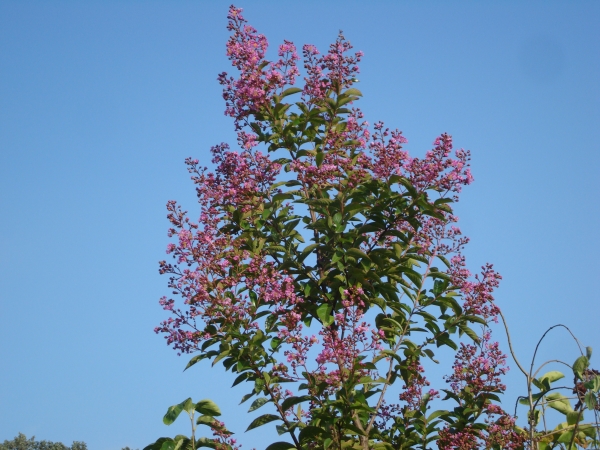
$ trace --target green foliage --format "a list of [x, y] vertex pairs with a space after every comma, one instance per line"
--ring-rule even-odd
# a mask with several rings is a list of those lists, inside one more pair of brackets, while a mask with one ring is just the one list
[[20, 433], [12, 440], [6, 440], [2, 443], [0, 443], [0, 450], [87, 450], [87, 446], [84, 442], [74, 441], [71, 447], [69, 447], [64, 444], [59, 442], [41, 441], [36, 441], [34, 436], [28, 439], [24, 434]]
[[[194, 403], [190, 397], [180, 403], [169, 407], [163, 419], [163, 424], [170, 425], [180, 416], [181, 412], [186, 412], [189, 417], [192, 429], [192, 434], [190, 438], [183, 435], [178, 435], [173, 438], [163, 437], [158, 439], [153, 443], [145, 447], [144, 450], [192, 450], [203, 447], [212, 448], [219, 448], [223, 450], [227, 450], [227, 446], [218, 447], [218, 442], [212, 438], [202, 437], [198, 439], [195, 437], [196, 425], [204, 425], [209, 427], [212, 431], [218, 435], [227, 437], [232, 434], [222, 424], [214, 418], [221, 414], [220, 409], [213, 401], [205, 399]], [[195, 415], [196, 412], [201, 415], [195, 420]]]
[[[596, 448], [600, 443], [600, 436], [598, 418], [598, 399], [600, 392], [600, 373], [595, 370], [589, 369], [592, 347], [586, 347], [586, 354], [577, 358], [571, 367], [574, 378], [574, 386], [564, 382], [565, 376], [562, 372], [554, 370], [537, 377], [528, 374], [529, 381], [528, 385], [529, 393], [528, 397], [521, 397], [518, 403], [528, 406], [529, 439], [533, 447], [541, 450], [587, 448]], [[565, 418], [554, 429], [548, 430], [546, 415], [549, 410], [558, 411]], [[586, 424], [584, 420], [587, 413], [591, 413], [595, 417], [594, 421]], [[538, 392], [533, 392], [532, 387], [538, 388]], [[539, 425], [544, 425], [540, 431]]]

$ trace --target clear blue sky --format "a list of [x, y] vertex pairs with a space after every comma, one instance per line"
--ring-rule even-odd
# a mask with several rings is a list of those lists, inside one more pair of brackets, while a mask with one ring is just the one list
[[[175, 198], [194, 211], [194, 190], [182, 161], [190, 155], [208, 163], [210, 146], [223, 141], [235, 142], [231, 121], [226, 117], [216, 74], [230, 68], [225, 56], [227, 2], [210, 1], [5, 1], [0, 2], [0, 407], [0, 442], [22, 432], [40, 439], [87, 442], [91, 450], [117, 450], [126, 445], [140, 449], [160, 436], [188, 431], [184, 425], [167, 427], [160, 421], [167, 407], [188, 397], [216, 399], [246, 449], [265, 447], [271, 427], [242, 433], [252, 417], [236, 406], [246, 388], [230, 389], [231, 377], [206, 365], [181, 373], [188, 359], [176, 356], [152, 330], [165, 316], [157, 300], [167, 292], [165, 278], [158, 275], [157, 261], [165, 258], [166, 234], [165, 202]], [[583, 343], [597, 349], [592, 364], [600, 367], [599, 281], [600, 183], [600, 3], [596, 1], [491, 2], [319, 1], [244, 1], [238, 3], [251, 23], [269, 38], [273, 49], [284, 39], [325, 49], [342, 28], [357, 50], [365, 51], [360, 77], [364, 98], [359, 105], [371, 123], [381, 119], [405, 132], [412, 154], [423, 154], [441, 131], [453, 134], [457, 146], [472, 150], [475, 183], [466, 189], [458, 207], [463, 231], [472, 238], [467, 255], [472, 269], [490, 260], [505, 278], [496, 298], [510, 322], [520, 356], [527, 361], [544, 328], [560, 321], [572, 327]], [[542, 355], [575, 359], [575, 348], [560, 331], [548, 343]], [[508, 378], [507, 410], [526, 385], [515, 368]]]

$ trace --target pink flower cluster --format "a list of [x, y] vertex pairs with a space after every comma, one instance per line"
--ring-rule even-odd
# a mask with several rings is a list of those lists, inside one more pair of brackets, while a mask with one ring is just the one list
[[226, 72], [221, 73], [218, 78], [220, 84], [224, 86], [223, 97], [226, 102], [226, 115], [235, 118], [236, 129], [241, 129], [245, 119], [251, 114], [258, 112], [270, 102], [274, 93], [288, 84], [294, 84], [299, 73], [296, 62], [299, 58], [293, 43], [286, 41], [279, 49], [279, 60], [274, 63], [265, 60], [268, 43], [264, 35], [260, 34], [246, 22], [241, 13], [242, 9], [231, 6], [228, 15], [229, 22], [228, 30], [233, 32], [227, 44], [227, 55], [233, 64], [240, 72], [240, 77], [236, 79], [228, 76]]
[[[507, 387], [501, 382], [501, 378], [509, 369], [505, 367], [506, 357], [500, 350], [498, 342], [491, 342], [491, 332], [485, 331], [479, 345], [462, 344], [457, 354], [453, 368], [453, 374], [446, 378], [453, 392], [458, 395], [462, 406], [468, 407], [471, 402], [478, 398], [485, 398], [486, 394], [495, 394], [502, 393]], [[516, 432], [514, 418], [510, 416], [499, 406], [486, 399], [484, 413], [486, 417], [485, 421], [487, 426], [483, 429], [469, 425], [459, 430], [447, 425], [439, 432], [438, 446], [440, 450], [463, 450], [490, 449], [499, 447], [503, 449], [518, 449], [523, 447], [524, 437]], [[498, 420], [493, 418], [499, 416]]]
[[205, 325], [220, 322], [224, 324], [239, 323], [240, 327], [256, 328], [257, 324], [249, 320], [249, 309], [251, 305], [248, 296], [237, 294], [240, 287], [256, 292], [264, 303], [276, 304], [281, 308], [296, 303], [292, 280], [284, 274], [276, 271], [272, 263], [266, 260], [266, 255], [251, 257], [247, 251], [242, 251], [243, 240], [235, 239], [234, 235], [219, 231], [223, 221], [222, 211], [230, 206], [242, 212], [251, 212], [257, 206], [262, 194], [271, 187], [281, 167], [259, 152], [244, 151], [240, 154], [229, 151], [226, 143], [212, 148], [213, 163], [217, 165], [216, 173], [209, 173], [199, 167], [197, 160], [187, 159], [186, 163], [197, 187], [197, 193], [201, 211], [199, 223], [191, 221], [174, 201], [168, 202], [169, 219], [173, 227], [169, 231], [169, 236], [177, 237], [178, 243], [168, 244], [167, 251], [176, 259], [177, 265], [160, 262], [160, 273], [172, 275], [169, 284], [175, 294], [181, 295], [188, 307], [185, 311], [175, 307], [175, 300], [164, 297], [159, 301], [164, 309], [172, 312], [174, 317], [170, 317], [154, 330], [166, 334], [167, 342], [183, 353], [197, 350], [199, 342], [209, 337], [204, 330]]
[[[325, 327], [319, 332], [320, 340], [315, 336], [304, 336], [302, 332], [302, 325], [296, 320], [286, 321], [292, 312], [284, 314], [283, 321], [287, 328], [279, 329], [278, 338], [290, 346], [284, 353], [297, 379], [301, 379], [299, 370], [303, 370], [312, 381], [315, 386], [321, 383], [325, 383], [330, 387], [328, 391], [333, 392], [340, 387], [348, 373], [352, 373], [357, 377], [376, 374], [363, 367], [360, 356], [381, 350], [381, 335], [371, 328], [363, 318], [364, 303], [361, 298], [364, 294], [361, 288], [353, 288], [345, 292], [345, 297], [342, 303], [343, 309], [334, 315], [334, 322], [329, 326]], [[309, 364], [308, 353], [317, 343], [322, 343], [322, 347], [315, 359], [318, 367], [313, 367]]]
[[[493, 446], [508, 450], [512, 450], [523, 449], [525, 442], [525, 437], [515, 431], [515, 418], [509, 415], [497, 405], [490, 405], [487, 412], [490, 416], [486, 420], [488, 426], [485, 440], [488, 447], [493, 448]], [[498, 419], [492, 419], [493, 415], [499, 415]]]
[[[424, 159], [412, 158], [402, 147], [407, 141], [399, 130], [383, 129], [383, 122], [375, 123], [375, 131], [372, 135], [368, 129], [368, 122], [359, 122], [363, 113], [355, 107], [348, 118], [345, 131], [329, 130], [324, 138], [323, 160], [320, 166], [315, 165], [315, 155], [294, 160], [290, 167], [298, 174], [298, 179], [308, 186], [322, 189], [333, 186], [339, 187], [340, 180], [345, 179], [345, 187], [352, 188], [372, 177], [386, 181], [393, 175], [406, 177], [419, 192], [436, 191], [443, 197], [450, 192], [455, 194], [460, 192], [462, 185], [470, 184], [473, 180], [469, 166], [469, 152], [461, 149], [455, 152], [455, 158], [451, 158], [452, 142], [451, 137], [445, 134], [436, 139], [435, 148], [427, 153]], [[459, 197], [455, 195], [453, 199], [457, 201]]]
[[501, 383], [501, 376], [505, 374], [509, 369], [505, 367], [506, 359], [506, 355], [502, 353], [497, 342], [491, 342], [491, 331], [484, 332], [481, 341], [478, 345], [461, 343], [461, 347], [457, 353], [453, 368], [453, 374], [446, 377], [447, 381], [455, 393], [462, 393], [466, 387], [474, 398], [485, 393], [501, 393], [506, 389], [505, 385]]
[[243, 212], [249, 212], [263, 198], [264, 194], [274, 182], [281, 169], [280, 164], [273, 162], [268, 156], [256, 151], [245, 149], [241, 153], [229, 151], [229, 144], [223, 143], [210, 149], [213, 156], [212, 162], [217, 165], [216, 174], [206, 172], [206, 168], [200, 170], [197, 160], [188, 159], [186, 163], [189, 167], [189, 171], [193, 174], [192, 179], [197, 186], [197, 192], [200, 204], [206, 208], [206, 214], [212, 211], [216, 214], [216, 208], [228, 205], [238, 208]]
[[470, 426], [465, 427], [465, 429], [459, 431], [453, 430], [450, 426], [445, 426], [439, 433], [439, 438], [437, 442], [439, 450], [481, 450], [480, 431], [474, 429]]
[[373, 172], [379, 179], [387, 179], [393, 175], [402, 175], [402, 168], [405, 163], [410, 163], [412, 159], [406, 151], [402, 149], [402, 145], [408, 142], [400, 130], [394, 130], [390, 132], [389, 128], [384, 128], [383, 122], [377, 122], [374, 126], [375, 132], [371, 141], [369, 147], [374, 156], [375, 162], [373, 168]]
[[[407, 384], [403, 385], [402, 389], [405, 389], [399, 396], [400, 401], [405, 401], [410, 410], [416, 410], [420, 409], [424, 402], [423, 393], [423, 388], [429, 386], [430, 383], [423, 374], [425, 370], [416, 359], [410, 363], [407, 369], [409, 375]], [[428, 401], [439, 396], [439, 392], [434, 389], [430, 389], [427, 393], [427, 401]]]
[[345, 297], [342, 303], [342, 310], [334, 315], [334, 323], [320, 331], [323, 341], [323, 349], [316, 358], [319, 367], [313, 373], [317, 381], [322, 381], [333, 387], [339, 387], [344, 380], [344, 371], [348, 370], [358, 377], [369, 375], [369, 371], [362, 366], [359, 356], [368, 354], [382, 349], [380, 344], [381, 336], [371, 328], [363, 319], [364, 304], [361, 297], [363, 293], [361, 288], [353, 288], [345, 292]]
[[413, 158], [407, 165], [406, 171], [409, 175], [409, 179], [414, 186], [419, 190], [423, 190], [434, 188], [444, 193], [451, 192], [460, 193], [462, 185], [470, 184], [473, 180], [469, 167], [470, 152], [461, 149], [456, 152], [456, 159], [448, 158], [452, 151], [452, 137], [444, 133], [434, 141], [435, 148], [427, 153], [424, 159]]
[[344, 89], [354, 84], [355, 76], [359, 71], [358, 65], [363, 55], [362, 51], [356, 52], [352, 57], [345, 54], [354, 47], [345, 39], [344, 35], [340, 32], [335, 42], [331, 44], [328, 53], [323, 56], [318, 56], [320, 53], [314, 45], [307, 44], [303, 46], [304, 67], [307, 73], [303, 94], [308, 104], [318, 104], [330, 95], [331, 91], [335, 91], [339, 93]]
[[[437, 442], [439, 450], [475, 450], [500, 448], [504, 450], [518, 450], [524, 448], [525, 440], [524, 436], [515, 431], [515, 422], [514, 418], [505, 413], [501, 408], [491, 404], [487, 411], [488, 417], [485, 422], [487, 426], [485, 430], [469, 425], [468, 425], [461, 430], [457, 430], [447, 425], [439, 432], [439, 438]], [[495, 415], [499, 415], [497, 419], [491, 418]]]
[[496, 322], [500, 309], [493, 303], [494, 299], [492, 292], [499, 286], [499, 282], [502, 278], [501, 275], [494, 270], [492, 265], [488, 263], [482, 267], [481, 274], [475, 275], [475, 281], [471, 281], [471, 273], [466, 267], [465, 256], [458, 254], [451, 259], [451, 265], [450, 274], [455, 285], [459, 286], [464, 298], [464, 304], [463, 306], [465, 314], [481, 316], [486, 319], [490, 319]]
[[210, 427], [214, 437], [214, 445], [216, 450], [236, 450], [240, 449], [243, 445], [237, 445], [237, 440], [231, 437], [232, 433], [227, 430], [224, 423], [220, 421], [216, 420]]

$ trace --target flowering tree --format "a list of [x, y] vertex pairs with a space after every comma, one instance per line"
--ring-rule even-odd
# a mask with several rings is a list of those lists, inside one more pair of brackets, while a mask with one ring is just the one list
[[[492, 295], [501, 278], [489, 264], [473, 277], [461, 252], [469, 240], [462, 235], [451, 207], [464, 185], [471, 183], [468, 151], [454, 150], [451, 135], [441, 134], [423, 158], [411, 157], [402, 147], [406, 141], [401, 132], [377, 122], [371, 128], [355, 105], [362, 93], [354, 87], [362, 52], [351, 53], [352, 46], [341, 33], [325, 55], [309, 44], [303, 47], [304, 86], [294, 87], [300, 73], [295, 44], [284, 40], [275, 62], [266, 60], [267, 39], [246, 23], [238, 7], [229, 9], [227, 55], [240, 76], [219, 75], [228, 116], [233, 117], [240, 150], [233, 152], [225, 142], [211, 149], [216, 170], [212, 173], [191, 158], [186, 161], [196, 187], [200, 208], [199, 221], [194, 221], [174, 202], [168, 202], [172, 263], [160, 262], [160, 273], [171, 275], [169, 285], [184, 305], [164, 296], [159, 303], [172, 315], [156, 329], [179, 353], [195, 353], [187, 367], [207, 359], [238, 375], [233, 385], [248, 383], [253, 386], [242, 402], [253, 399], [249, 410], [269, 409], [249, 424], [248, 430], [273, 422], [283, 439], [267, 449], [429, 449], [522, 449], [527, 435], [515, 428], [514, 419], [499, 406], [506, 357], [493, 340], [488, 324], [500, 314]], [[191, 416], [192, 437], [161, 438], [148, 449], [189, 447], [238, 448], [231, 432], [214, 417], [220, 414], [214, 402], [187, 400], [170, 408], [164, 423], [171, 423], [184, 410]], [[432, 389], [422, 363], [444, 349], [456, 353], [444, 390]], [[195, 438], [194, 412], [201, 414], [196, 423], [211, 427], [212, 438]], [[445, 399], [449, 407], [431, 411]]]

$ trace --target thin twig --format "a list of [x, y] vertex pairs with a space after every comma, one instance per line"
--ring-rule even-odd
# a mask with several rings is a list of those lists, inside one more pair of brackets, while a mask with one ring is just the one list
[[518, 367], [526, 377], [529, 380], [530, 377], [527, 371], [522, 367], [517, 358], [514, 351], [512, 344], [511, 337], [505, 317], [504, 317], [502, 312], [499, 308], [499, 313], [504, 325], [506, 333], [508, 340], [509, 347], [511, 355], [516, 363]]

